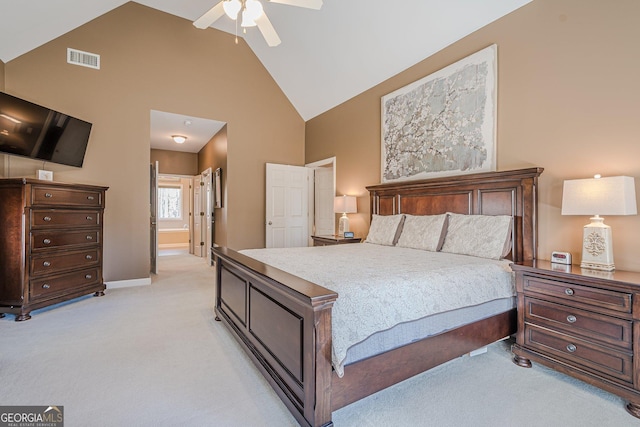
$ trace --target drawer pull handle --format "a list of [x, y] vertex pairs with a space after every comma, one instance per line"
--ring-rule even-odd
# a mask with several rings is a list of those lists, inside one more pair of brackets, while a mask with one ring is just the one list
[[43, 240], [43, 243], [46, 244], [50, 244], [51, 242], [51, 240], [47, 238]]
[[93, 239], [91, 235], [87, 235], [86, 238], [86, 240], [92, 240]]
[[572, 315], [568, 315], [570, 316], [567, 316], [567, 322], [571, 323], [575, 323], [577, 320], [576, 316]]
[[577, 348], [574, 344], [570, 344], [566, 346], [567, 351], [572, 353], [576, 351], [577, 349]]
[[48, 284], [43, 284], [42, 287], [44, 289], [49, 289], [50, 287], [50, 285]]
[[91, 216], [87, 216], [86, 219], [87, 220], [91, 221], [92, 219], [93, 221], [93, 217]]
[[48, 261], [44, 261], [43, 264], [43, 266], [48, 267], [52, 264]]
[[565, 290], [565, 294], [570, 296], [574, 295], [574, 290], [570, 288], [566, 288]]
[[92, 260], [93, 259], [92, 255], [88, 254], [84, 257], [88, 260]]
[[45, 220], [43, 221], [50, 222], [52, 218], [48, 216], [46, 216], [43, 218]]
[[85, 277], [87, 279], [91, 279], [92, 277], [92, 275], [90, 274], [86, 274]]
[[54, 196], [50, 193], [45, 193], [45, 197], [47, 198], [51, 198]]
[[94, 200], [94, 196], [87, 196], [87, 199], [91, 201]]

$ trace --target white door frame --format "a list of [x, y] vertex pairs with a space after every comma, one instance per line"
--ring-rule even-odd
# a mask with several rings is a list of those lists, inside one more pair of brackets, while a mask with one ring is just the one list
[[159, 166], [159, 162], [156, 161], [150, 164], [150, 274], [158, 274], [158, 225], [157, 221], [158, 213], [158, 186]]

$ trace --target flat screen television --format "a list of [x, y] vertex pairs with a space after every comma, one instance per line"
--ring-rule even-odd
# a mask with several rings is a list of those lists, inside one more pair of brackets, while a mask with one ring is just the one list
[[5, 93], [0, 92], [0, 153], [7, 153], [55, 163], [78, 167], [82, 167], [83, 162], [92, 126], [92, 124], [60, 112], [41, 106]]

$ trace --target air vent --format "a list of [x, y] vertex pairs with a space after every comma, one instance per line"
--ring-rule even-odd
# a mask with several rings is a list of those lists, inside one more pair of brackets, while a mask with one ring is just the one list
[[100, 56], [96, 54], [82, 51], [70, 48], [67, 48], [67, 63], [87, 67], [95, 69], [100, 69]]

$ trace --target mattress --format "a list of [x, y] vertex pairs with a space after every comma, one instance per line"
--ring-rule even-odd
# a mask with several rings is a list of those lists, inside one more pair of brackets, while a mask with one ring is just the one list
[[[389, 331], [396, 326], [416, 321], [433, 322], [435, 315], [455, 312], [466, 307], [479, 307], [486, 303], [498, 300], [512, 301], [515, 294], [514, 278], [508, 260], [493, 260], [469, 256], [363, 243], [357, 244], [317, 247], [257, 249], [244, 250], [240, 253], [339, 293], [332, 310], [332, 362], [337, 374], [342, 377], [346, 362], [373, 352], [380, 352], [379, 342], [376, 338], [351, 352], [360, 356], [346, 356], [350, 349], [383, 331]], [[389, 334], [406, 335], [402, 327]], [[409, 332], [409, 340], [414, 340], [416, 334], [425, 332]], [[360, 354], [369, 344], [378, 348], [369, 349]], [[456, 326], [444, 325], [439, 332]], [[392, 348], [399, 345], [395, 342], [391, 342]], [[427, 330], [426, 334], [438, 333]], [[477, 313], [473, 316], [485, 316]]]

